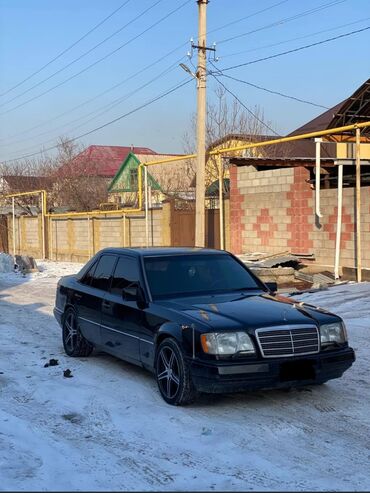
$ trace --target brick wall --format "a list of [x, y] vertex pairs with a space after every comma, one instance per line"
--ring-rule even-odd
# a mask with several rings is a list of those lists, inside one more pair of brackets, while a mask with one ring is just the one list
[[[306, 181], [309, 177], [309, 172], [304, 168], [293, 168], [261, 171], [257, 171], [252, 167], [235, 167], [231, 168], [230, 179], [231, 196], [230, 201], [231, 249], [234, 253], [255, 252], [266, 252], [275, 253], [287, 250], [297, 253], [314, 253], [318, 262], [327, 265], [334, 265], [337, 212], [337, 189], [321, 189], [321, 212], [324, 216], [317, 222], [314, 208], [315, 200], [315, 192]], [[341, 247], [341, 266], [355, 267], [355, 230], [354, 219], [355, 189], [346, 187], [343, 191], [343, 205]], [[362, 257], [363, 267], [370, 267], [370, 187], [363, 187], [361, 216], [362, 226]]]

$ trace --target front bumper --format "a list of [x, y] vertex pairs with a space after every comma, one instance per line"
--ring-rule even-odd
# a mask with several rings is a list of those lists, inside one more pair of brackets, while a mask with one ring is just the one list
[[249, 362], [203, 362], [199, 360], [189, 360], [194, 385], [198, 391], [209, 393], [215, 393], [238, 392], [250, 390], [297, 387], [307, 385], [320, 384], [332, 379], [341, 377], [344, 372], [355, 362], [355, 354], [352, 348], [347, 347], [341, 349], [318, 353], [311, 355], [287, 358], [266, 359], [256, 360]]

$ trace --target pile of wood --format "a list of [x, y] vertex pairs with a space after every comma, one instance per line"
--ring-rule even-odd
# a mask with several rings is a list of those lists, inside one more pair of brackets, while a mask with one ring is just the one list
[[314, 265], [315, 258], [313, 254], [296, 254], [289, 251], [284, 251], [276, 254], [254, 253], [244, 254], [237, 256], [264, 282], [276, 282], [279, 288], [288, 288], [297, 291], [311, 291], [319, 289], [324, 289], [331, 285], [340, 283], [331, 272]]

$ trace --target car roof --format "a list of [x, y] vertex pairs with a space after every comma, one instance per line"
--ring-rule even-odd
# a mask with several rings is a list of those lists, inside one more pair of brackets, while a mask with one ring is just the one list
[[143, 247], [131, 248], [129, 247], [115, 248], [106, 248], [98, 252], [98, 254], [107, 253], [124, 254], [128, 254], [141, 257], [154, 256], [177, 255], [208, 254], [225, 254], [229, 253], [222, 250], [198, 247]]

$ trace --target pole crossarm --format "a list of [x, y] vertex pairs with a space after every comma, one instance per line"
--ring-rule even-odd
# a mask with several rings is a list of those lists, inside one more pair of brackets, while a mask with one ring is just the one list
[[[359, 128], [365, 128], [370, 127], [370, 121], [365, 121], [367, 122], [358, 123], [341, 127], [334, 128], [286, 137], [272, 139], [268, 141], [251, 143], [229, 148], [220, 149], [208, 152], [207, 155], [210, 156], [248, 149], [276, 145], [282, 143], [317, 137], [328, 135], [341, 133]], [[197, 154], [190, 154], [186, 155], [146, 162], [145, 166], [169, 163], [187, 159], [193, 159], [197, 157]]]

